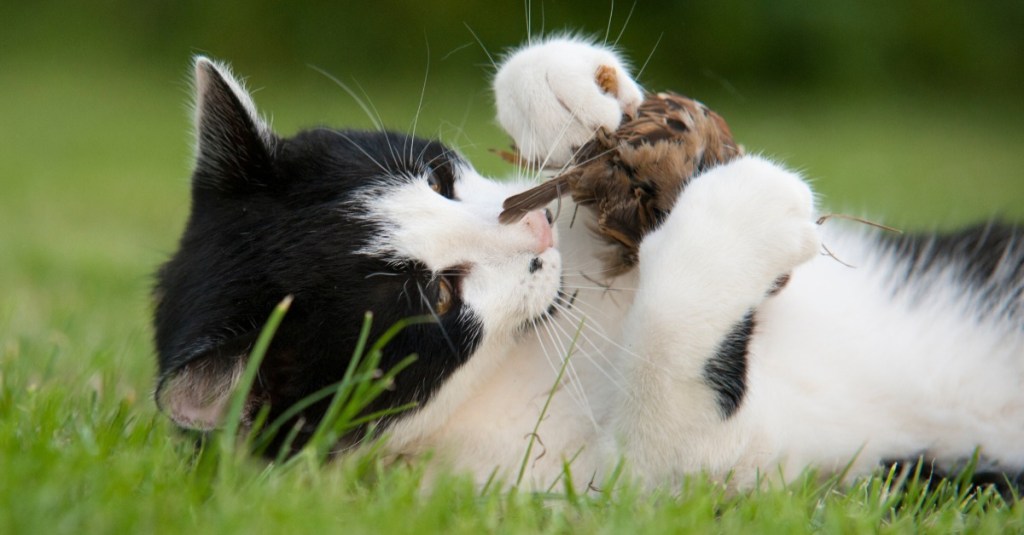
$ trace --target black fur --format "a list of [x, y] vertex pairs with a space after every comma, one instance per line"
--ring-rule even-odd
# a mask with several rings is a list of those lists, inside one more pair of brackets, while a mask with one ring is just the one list
[[[223, 80], [218, 77], [201, 91], [198, 154], [193, 179], [191, 213], [177, 252], [158, 272], [154, 323], [161, 387], [183, 367], [200, 359], [244, 359], [273, 307], [288, 294], [295, 299], [267, 354], [252, 398], [271, 404], [271, 420], [306, 395], [340, 380], [349, 362], [367, 310], [374, 313], [370, 342], [402, 318], [431, 314], [428, 304], [436, 301], [439, 276], [414, 261], [397, 262], [357, 253], [378, 231], [362, 216], [360, 203], [350, 203], [357, 194], [429, 175], [450, 193], [457, 156], [440, 144], [394, 133], [312, 130], [284, 139], [262, 133]], [[457, 281], [453, 281], [452, 308], [436, 322], [408, 327], [385, 348], [381, 368], [388, 369], [412, 353], [419, 358], [397, 377], [395, 388], [384, 393], [369, 410], [374, 411], [414, 402], [422, 405], [475, 350], [480, 338], [481, 324], [458, 300]], [[326, 401], [301, 414], [308, 426], [322, 416]]]
[[746, 388], [747, 359], [748, 347], [755, 325], [753, 312], [749, 312], [743, 319], [734, 326], [732, 330], [721, 343], [714, 356], [706, 362], [704, 369], [704, 377], [706, 382], [717, 394], [719, 409], [723, 418], [729, 418], [736, 412], [743, 400]]
[[[991, 222], [952, 233], [895, 236], [891, 234], [880, 234], [882, 246], [903, 261], [902, 283], [936, 274], [943, 270], [951, 270], [977, 303], [983, 305], [984, 313], [1020, 322], [1024, 329], [1024, 231], [1023, 227]], [[901, 283], [900, 289], [907, 286]]]

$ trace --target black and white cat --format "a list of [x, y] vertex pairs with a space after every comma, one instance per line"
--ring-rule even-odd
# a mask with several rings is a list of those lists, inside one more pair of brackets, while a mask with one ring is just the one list
[[[374, 337], [401, 318], [430, 314], [438, 321], [406, 327], [386, 348], [382, 368], [414, 353], [419, 357], [376, 402], [373, 410], [414, 402], [418, 407], [383, 422], [389, 451], [407, 457], [430, 453], [431, 468], [514, 480], [531, 441], [536, 444], [525, 465], [524, 485], [546, 489], [562, 477], [565, 462], [582, 485], [624, 459], [632, 474], [654, 486], [699, 470], [746, 485], [761, 475], [791, 478], [808, 466], [863, 475], [885, 461], [923, 458], [953, 469], [979, 449], [984, 468], [1015, 475], [1024, 468], [1024, 230], [994, 223], [943, 236], [891, 236], [866, 232], [829, 232], [827, 244], [855, 269], [822, 254], [812, 191], [799, 175], [763, 157], [747, 156], [708, 171], [688, 184], [665, 223], [642, 241], [638, 268], [612, 279], [601, 273], [600, 243], [588, 230], [586, 209], [551, 224], [549, 211], [534, 211], [515, 224], [498, 224], [503, 200], [531, 184], [488, 180], [443, 144], [388, 132], [312, 129], [282, 139], [262, 120], [247, 92], [224, 65], [200, 57], [195, 61], [197, 149], [191, 214], [177, 253], [160, 269], [154, 321], [160, 368], [157, 403], [181, 427], [205, 430], [217, 427], [261, 324], [283, 296], [294, 295], [294, 303], [278, 332], [250, 399], [249, 412], [268, 402], [275, 416], [303, 397], [341, 379], [367, 310], [374, 312]], [[506, 59], [495, 81], [500, 119], [526, 155], [555, 162], [640, 98], [639, 90], [614, 52], [582, 41], [555, 39], [521, 49]], [[592, 75], [603, 64], [619, 74], [618, 94], [604, 94]], [[307, 427], [314, 425], [325, 407], [317, 405], [302, 414]], [[779, 276], [793, 273], [782, 291], [771, 292]], [[553, 389], [568, 354], [562, 381]]]

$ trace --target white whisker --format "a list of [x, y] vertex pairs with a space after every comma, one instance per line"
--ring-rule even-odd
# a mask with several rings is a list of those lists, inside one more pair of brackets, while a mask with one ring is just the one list
[[[549, 351], [539, 330], [535, 329], [535, 334], [544, 354], [545, 358], [557, 378], [561, 368], [561, 364], [565, 363], [567, 367], [565, 372], [570, 375], [566, 379], [563, 385], [568, 385], [567, 391], [572, 399], [582, 408], [587, 410], [589, 406], [585, 395], [579, 390], [579, 378], [574, 369], [570, 370], [571, 363], [567, 362], [562, 359], [567, 359], [571, 356], [560, 342], [547, 321], [542, 321], [540, 324], [552, 345], [555, 356], [552, 358], [552, 351]], [[560, 353], [558, 345], [562, 348]]]
[[[598, 316], [598, 317], [603, 316], [608, 312], [601, 308], [598, 304], [589, 302], [584, 297], [583, 299], [577, 298], [573, 303], [571, 308], [576, 310], [580, 313], [591, 317]], [[591, 327], [595, 329], [598, 327]]]
[[566, 373], [568, 377], [565, 383], [569, 390], [573, 395], [573, 399], [585, 410], [589, 410], [589, 404], [578, 374], [572, 362], [573, 354], [578, 352], [578, 347], [567, 347], [556, 334], [553, 330], [553, 326], [549, 321], [542, 322], [547, 333], [559, 352], [558, 363], [566, 365]]
[[[580, 320], [578, 324], [584, 326], [579, 331], [578, 340], [590, 345], [593, 350], [593, 355], [589, 352], [584, 353], [599, 372], [614, 386], [620, 390], [625, 391], [625, 384], [619, 381], [625, 378], [623, 377], [617, 379], [610, 374], [594, 357], [599, 357], [606, 364], [617, 370], [617, 368], [611, 358], [604, 354], [601, 350], [590, 338], [585, 332], [585, 328], [593, 329], [593, 327], [587, 327], [585, 320]], [[560, 324], [552, 323], [564, 336], [571, 336]], [[557, 305], [555, 305], [564, 313], [566, 311]], [[570, 314], [565, 313], [567, 318], [571, 318]]]
[[381, 125], [380, 127], [380, 131], [385, 131], [383, 118], [379, 111], [374, 104], [372, 98], [370, 98], [368, 93], [366, 90], [358, 81], [354, 79], [353, 82], [362, 94], [370, 108], [377, 118], [377, 123]]
[[[544, 354], [545, 358], [554, 372], [557, 373], [558, 369], [551, 357], [551, 355], [546, 346], [539, 330], [535, 328], [534, 332], [538, 339], [538, 342], [542, 351]], [[550, 332], [547, 332], [549, 339], [551, 338]], [[549, 340], [554, 343], [553, 339]]]
[[469, 47], [474, 44], [471, 42], [467, 42], [456, 47], [451, 50], [441, 58], [441, 61], [446, 61], [449, 57], [453, 55], [457, 52]]
[[644, 63], [636, 74], [635, 79], [639, 80], [641, 76], [658, 47], [664, 35], [663, 31], [659, 36], [656, 42], [647, 58]]
[[411, 129], [411, 135], [407, 140], [410, 161], [414, 161], [412, 153], [412, 149], [420, 115], [422, 111], [426, 91], [430, 68], [430, 52], [429, 41], [424, 34], [425, 45], [427, 57], [424, 77], [418, 102]]
[[366, 90], [355, 80], [356, 85], [362, 93], [370, 107], [376, 115], [380, 124], [381, 124], [380, 131], [385, 134], [388, 148], [394, 162], [398, 163], [399, 161], [390, 140], [390, 136], [386, 131], [383, 125], [383, 119], [379, 111], [373, 103]]
[[367, 105], [350, 87], [328, 72], [314, 65], [307, 65], [312, 69], [331, 80], [348, 94], [364, 112], [379, 132], [385, 130], [380, 119], [379, 114], [375, 117]]
[[614, 6], [615, 8], [614, 0], [611, 0], [611, 2], [608, 19], [606, 27], [606, 31], [602, 40], [602, 45], [607, 45], [610, 34], [612, 22], [614, 15]]
[[[642, 356], [623, 346], [617, 342], [600, 329], [592, 328], [593, 332], [617, 349], [625, 353], [626, 355], [650, 364], [655, 365], [656, 363], [650, 362], [647, 358]], [[575, 320], [580, 320], [579, 316], [569, 309], [555, 302], [555, 307], [568, 318]]]
[[[580, 102], [570, 113], [571, 121], [566, 122], [558, 133], [555, 139], [555, 146], [564, 138], [573, 122], [578, 122], [578, 116], [582, 105]], [[538, 171], [545, 169], [547, 165], [554, 153], [552, 148], [548, 153], [544, 159], [538, 165]], [[567, 161], [563, 166], [563, 170], [570, 164]]]
[[614, 42], [613, 42], [612, 46], [617, 46], [627, 27], [630, 21], [636, 6], [637, 2], [634, 0], [621, 29]]
[[[571, 339], [569, 339], [569, 347], [562, 343], [558, 344], [563, 348], [564, 357], [567, 361], [567, 370], [573, 379], [570, 383], [578, 393], [583, 408], [589, 412], [589, 402], [578, 373], [575, 367], [573, 358], [574, 354], [585, 354], [584, 349], [577, 344], [573, 344]], [[554, 323], [550, 323], [553, 329], [559, 327]]]
[[435, 319], [437, 324], [441, 331], [442, 335], [448, 344], [453, 353], [458, 353], [457, 348], [453, 341], [450, 337], [442, 322], [440, 317], [436, 312], [432, 305], [426, 297], [422, 286], [417, 281], [416, 285], [419, 291], [422, 304], [427, 308], [431, 316]]
[[399, 273], [387, 272], [374, 272], [365, 276], [364, 278], [368, 279], [373, 277], [380, 276], [386, 276], [393, 277], [400, 276], [400, 274]]
[[609, 291], [636, 291], [636, 288], [605, 287], [601, 286], [578, 286], [563, 284], [562, 287], [564, 289], [578, 289], [582, 290]]
[[527, 42], [528, 46], [532, 44], [532, 24], [531, 17], [532, 1], [528, 0], [524, 3], [526, 23], [527, 35]]
[[469, 23], [464, 23], [465, 26], [480, 46], [481, 48], [487, 56], [491, 64], [495, 71], [497, 71], [498, 67], [497, 63], [482, 41], [476, 33], [472, 29], [468, 24]]
[[386, 175], [392, 173], [385, 166], [371, 155], [357, 142], [345, 133], [340, 131], [332, 131], [337, 135], [347, 141], [359, 150], [371, 162], [381, 169], [382, 172]]

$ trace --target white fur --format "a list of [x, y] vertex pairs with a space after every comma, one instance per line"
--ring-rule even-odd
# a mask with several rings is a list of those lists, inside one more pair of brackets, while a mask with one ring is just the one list
[[[193, 62], [194, 74], [193, 78], [195, 86], [193, 93], [197, 96], [193, 111], [194, 117], [193, 125], [202, 125], [202, 114], [204, 110], [203, 101], [208, 96], [208, 89], [214, 81], [206, 69], [213, 69], [218, 74], [220, 79], [227, 83], [233, 93], [245, 110], [265, 145], [271, 146], [273, 142], [272, 130], [267, 120], [260, 116], [250, 94], [246, 89], [243, 82], [233, 75], [230, 68], [227, 64], [213, 60], [204, 56], [195, 56]], [[198, 136], [196, 138], [198, 144]]]
[[[571, 203], [558, 221], [559, 247], [544, 257], [560, 267], [567, 293], [579, 291], [573, 306], [525, 334], [517, 328], [551, 298], [552, 271], [527, 278], [529, 232], [520, 224], [503, 228], [495, 222], [503, 199], [518, 188], [489, 182], [468, 169], [461, 169], [456, 203], [410, 188], [381, 203], [380, 218], [400, 226], [390, 238], [401, 250], [439, 269], [466, 260], [488, 266], [472, 272], [468, 302], [485, 315], [485, 337], [480, 349], [421, 411], [399, 422], [391, 431], [390, 447], [399, 454], [433, 454], [433, 468], [470, 472], [481, 484], [493, 476], [514, 483], [524, 466], [523, 485], [540, 490], [557, 484], [568, 462], [577, 487], [600, 479], [607, 469], [624, 458], [632, 474], [654, 485], [700, 470], [743, 484], [780, 474], [787, 480], [809, 466], [836, 473], [852, 462], [851, 476], [870, 472], [881, 459], [928, 457], [955, 464], [976, 447], [1006, 470], [1024, 468], [1024, 335], [1012, 325], [976, 322], [973, 303], [949, 281], [939, 281], [926, 293], [896, 290], [891, 278], [896, 260], [874, 248], [868, 233], [830, 232], [827, 243], [852, 269], [821, 253], [812, 192], [799, 176], [764, 158], [748, 156], [711, 170], [688, 185], [666, 223], [643, 241], [638, 269], [609, 281], [594, 254], [600, 247], [587, 229], [588, 211], [581, 210], [570, 228]], [[555, 41], [521, 50], [506, 61], [495, 83], [501, 120], [527, 156], [560, 161], [591, 127], [566, 134], [567, 111], [551, 99], [587, 103], [592, 89], [552, 82], [551, 74], [577, 62], [606, 61], [611, 52], [584, 43]], [[748, 357], [747, 393], [736, 413], [725, 419], [700, 373], [729, 329], [755, 308], [757, 322]], [[589, 103], [572, 112], [573, 120], [592, 125], [588, 112], [601, 106]], [[793, 272], [781, 294], [768, 296], [775, 278]], [[571, 356], [562, 383], [551, 393], [566, 354]], [[574, 74], [579, 78], [590, 76], [590, 66]], [[435, 219], [443, 224], [423, 227], [422, 222]]]
[[[424, 178], [398, 188], [390, 188], [372, 200], [361, 201], [375, 207], [370, 217], [380, 222], [382, 248], [363, 251], [387, 258], [415, 258], [435, 272], [462, 267], [468, 268], [468, 274], [462, 278], [462, 298], [492, 331], [512, 333], [528, 320], [542, 316], [558, 293], [561, 256], [556, 248], [548, 248], [538, 254], [538, 237], [525, 220], [511, 225], [500, 225], [496, 219], [502, 208], [492, 200], [503, 198], [517, 190], [485, 179], [470, 168], [461, 167], [455, 187], [458, 200], [448, 199], [432, 191]], [[534, 257], [542, 260], [542, 268], [535, 273], [528, 272]]]
[[[603, 248], [588, 229], [594, 216], [564, 200], [555, 247], [538, 252], [538, 233], [524, 221], [505, 226], [497, 223], [503, 200], [526, 186], [489, 181], [468, 167], [458, 167], [454, 201], [432, 192], [425, 177], [361, 198], [382, 231], [380, 245], [362, 252], [389, 258], [415, 258], [436, 271], [468, 265], [463, 282], [463, 301], [484, 320], [480, 348], [422, 408], [389, 429], [388, 448], [397, 455], [430, 455], [431, 469], [467, 472], [482, 484], [492, 478], [542, 491], [558, 484], [568, 463], [577, 489], [601, 482], [606, 471], [624, 459], [631, 474], [652, 485], [675, 481], [680, 475], [700, 471], [747, 485], [760, 476], [791, 478], [809, 466], [836, 473], [852, 462], [850, 476], [870, 472], [881, 459], [927, 457], [953, 465], [978, 447], [987, 460], [1009, 471], [1024, 467], [1024, 329], [988, 316], [946, 271], [901, 287], [895, 283], [896, 259], [879, 251], [869, 233], [828, 232], [823, 241], [854, 269], [820, 253], [812, 192], [800, 176], [764, 158], [748, 156], [710, 170], [687, 185], [666, 223], [642, 242], [639, 268], [609, 280], [595, 254]], [[495, 82], [500, 118], [528, 158], [560, 163], [599, 126], [618, 124], [618, 114], [640, 94], [633, 83], [617, 101], [595, 91], [591, 80], [597, 65], [613, 65], [624, 74], [623, 62], [606, 49], [562, 38], [522, 49], [507, 59]], [[731, 328], [752, 308], [757, 321], [748, 356], [747, 391], [737, 412], [724, 418], [701, 372]], [[259, 128], [265, 128], [247, 94], [223, 67], [199, 57], [196, 70], [201, 99], [205, 80], [199, 67], [209, 64], [225, 76]], [[567, 294], [577, 294], [571, 306], [561, 305], [555, 317], [525, 332], [523, 326], [552, 305], [560, 284]], [[790, 283], [777, 295], [768, 295], [775, 279], [792, 272]], [[533, 258], [543, 259], [543, 267], [530, 274]], [[567, 355], [564, 377], [553, 391]]]
[[[590, 139], [599, 128], [617, 129], [624, 111], [634, 111], [642, 100], [641, 90], [631, 77], [625, 63], [610, 49], [569, 38], [555, 38], [517, 51], [505, 60], [494, 79], [497, 114], [502, 127], [511, 135], [521, 156], [533, 165], [557, 168], [568, 163], [574, 150]], [[618, 89], [617, 94], [607, 94], [596, 82], [596, 75], [601, 66], [615, 71]]]

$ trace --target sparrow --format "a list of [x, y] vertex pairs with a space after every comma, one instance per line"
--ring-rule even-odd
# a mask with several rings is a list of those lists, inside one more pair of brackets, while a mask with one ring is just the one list
[[596, 216], [595, 233], [613, 247], [605, 262], [608, 274], [615, 275], [627, 271], [637, 263], [639, 246], [643, 236], [657, 228], [668, 215], [680, 193], [690, 179], [715, 166], [742, 155], [744, 149], [734, 141], [732, 133], [723, 118], [696, 100], [672, 92], [646, 93], [635, 113], [624, 112], [621, 124], [613, 131], [601, 126], [591, 139], [575, 150], [566, 170], [548, 181], [505, 200], [498, 220], [503, 223], [518, 221], [528, 212], [543, 207], [568, 192], [578, 204], [593, 210]]

